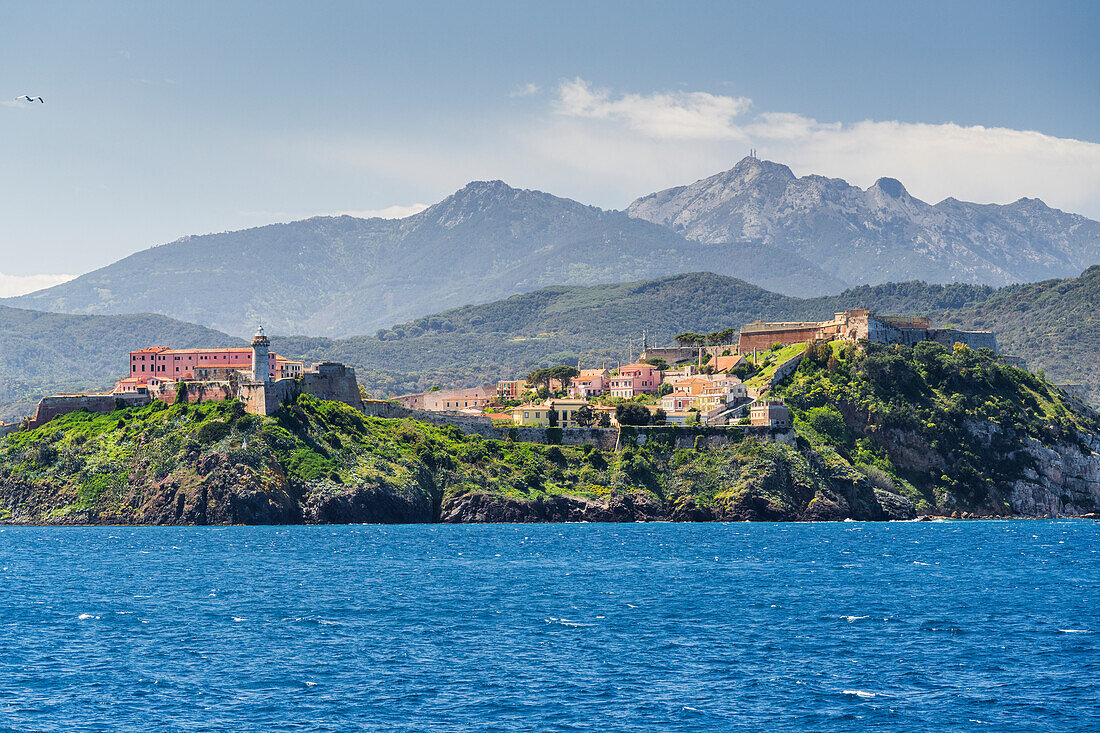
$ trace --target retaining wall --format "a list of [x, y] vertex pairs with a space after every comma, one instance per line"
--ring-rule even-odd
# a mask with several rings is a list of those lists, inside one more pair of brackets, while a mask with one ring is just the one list
[[55, 395], [43, 398], [39, 403], [29, 425], [31, 429], [36, 428], [57, 417], [82, 410], [102, 414], [114, 411], [120, 405], [127, 407], [138, 406], [148, 404], [151, 400], [147, 394], [137, 393], [126, 393], [117, 395]]

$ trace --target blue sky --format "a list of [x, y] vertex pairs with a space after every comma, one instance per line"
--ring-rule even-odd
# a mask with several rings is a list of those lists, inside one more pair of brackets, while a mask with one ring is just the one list
[[[0, 6], [0, 206], [0, 295], [51, 282], [42, 275], [77, 274], [187, 234], [235, 229], [331, 212], [403, 214], [440, 199], [473, 179], [497, 178], [608, 208], [622, 208], [638, 195], [727, 169], [752, 147], [802, 174], [819, 172], [865, 186], [884, 174], [901, 179], [913, 194], [934, 202], [947, 196], [998, 203], [1036, 195], [1054, 206], [1100, 219], [1100, 3], [590, 3], [155, 3], [7, 2]], [[45, 97], [45, 105], [14, 102], [23, 93]]]

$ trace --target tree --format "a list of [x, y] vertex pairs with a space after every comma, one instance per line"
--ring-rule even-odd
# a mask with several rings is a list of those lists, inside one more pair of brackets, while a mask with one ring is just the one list
[[667, 418], [667, 413], [661, 408], [657, 408], [652, 417], [654, 425], [665, 425]]
[[630, 402], [619, 404], [616, 408], [616, 419], [620, 425], [641, 426], [648, 425], [651, 419], [651, 415], [648, 409], [641, 404]]
[[662, 397], [669, 394], [673, 392], [673, 385], [668, 382], [662, 382], [659, 386], [657, 392], [657, 397]]
[[674, 338], [681, 347], [695, 345], [703, 345], [706, 341], [706, 336], [692, 332], [686, 332], [678, 335]]
[[662, 358], [658, 357], [652, 357], [644, 362], [662, 371], [666, 371], [670, 369], [668, 362]]
[[598, 415], [597, 422], [598, 427], [605, 428], [610, 427], [610, 417], [608, 411], [600, 411]]
[[591, 406], [584, 404], [574, 414], [574, 421], [581, 427], [589, 427], [596, 423], [598, 418]]
[[175, 404], [183, 404], [187, 403], [187, 385], [183, 380], [177, 381], [176, 385]]
[[525, 380], [527, 384], [534, 387], [543, 386], [549, 393], [550, 381], [554, 378], [551, 369], [540, 368], [533, 371], [526, 375]]
[[574, 366], [562, 365], [564, 366], [555, 367], [549, 370], [553, 379], [557, 379], [561, 384], [563, 390], [567, 390], [571, 381], [580, 374], [579, 370]]

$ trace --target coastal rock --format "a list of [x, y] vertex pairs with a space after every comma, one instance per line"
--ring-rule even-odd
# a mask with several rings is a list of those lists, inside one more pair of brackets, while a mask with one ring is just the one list
[[1082, 435], [1080, 444], [1059, 443], [1053, 446], [1045, 446], [1035, 439], [1028, 439], [1024, 448], [1014, 459], [1026, 461], [1029, 465], [1023, 470], [1024, 478], [1010, 486], [1009, 498], [1014, 512], [1028, 516], [1074, 516], [1093, 512], [1100, 504], [1100, 435]]
[[417, 485], [397, 491], [375, 485], [337, 486], [333, 483], [313, 488], [304, 499], [302, 510], [303, 521], [308, 524], [334, 524], [367, 523], [391, 524], [406, 523], [428, 523], [433, 521], [433, 505], [431, 497]]
[[540, 496], [530, 500], [522, 500], [508, 496], [469, 493], [449, 498], [442, 503], [440, 521], [448, 523], [481, 523], [490, 522], [513, 523], [542, 522], [613, 522], [658, 521], [665, 518], [662, 506], [657, 498], [643, 492], [614, 492], [595, 500], [569, 496]]

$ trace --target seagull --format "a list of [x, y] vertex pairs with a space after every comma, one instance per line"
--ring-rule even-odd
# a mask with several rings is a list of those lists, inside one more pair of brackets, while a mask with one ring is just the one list
[[15, 99], [20, 100], [24, 100], [28, 102], [32, 102], [37, 101], [44, 104], [44, 99], [40, 96], [32, 98], [28, 95], [24, 95]]

